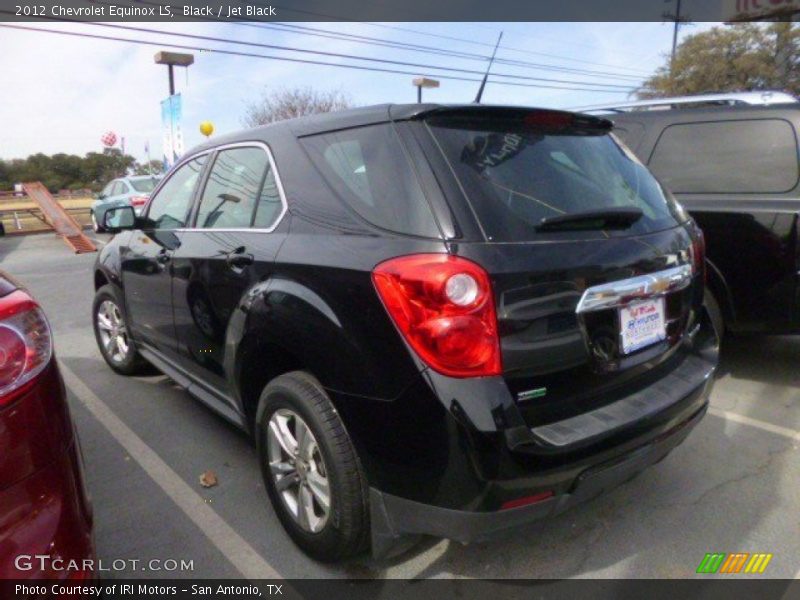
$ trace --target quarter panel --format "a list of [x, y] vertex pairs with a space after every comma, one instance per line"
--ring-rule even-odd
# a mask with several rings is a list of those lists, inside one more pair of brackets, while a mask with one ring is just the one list
[[249, 311], [251, 315], [260, 314], [260, 324], [267, 334], [298, 357], [326, 388], [349, 394], [386, 399], [396, 398], [423, 367], [409, 350], [393, 325], [373, 286], [371, 274], [375, 265], [389, 258], [421, 252], [446, 252], [442, 242], [398, 237], [376, 237], [337, 235], [329, 232], [325, 235], [294, 233], [287, 238], [279, 253], [270, 287], [258, 299], [260, 312]]

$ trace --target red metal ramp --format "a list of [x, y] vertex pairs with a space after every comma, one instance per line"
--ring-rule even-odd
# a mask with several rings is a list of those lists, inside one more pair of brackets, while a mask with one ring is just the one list
[[91, 240], [83, 234], [81, 226], [63, 208], [52, 196], [44, 185], [40, 182], [22, 183], [24, 192], [35, 202], [39, 205], [46, 221], [67, 244], [77, 253], [95, 252], [97, 249]]

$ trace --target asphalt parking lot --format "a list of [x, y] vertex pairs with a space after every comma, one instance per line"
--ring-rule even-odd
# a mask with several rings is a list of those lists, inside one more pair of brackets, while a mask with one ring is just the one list
[[[0, 238], [0, 268], [19, 278], [41, 302], [50, 319], [74, 417], [81, 437], [89, 489], [94, 501], [96, 538], [99, 557], [108, 563], [120, 559], [193, 561], [193, 570], [168, 573], [178, 577], [358, 577], [607, 578], [692, 577], [706, 552], [766, 552], [774, 555], [763, 577], [792, 578], [800, 574], [800, 337], [738, 337], [727, 340], [710, 412], [686, 442], [659, 464], [610, 493], [547, 522], [535, 524], [501, 540], [467, 546], [440, 540], [427, 541], [398, 557], [379, 563], [366, 558], [338, 567], [320, 565], [302, 555], [283, 532], [266, 498], [253, 447], [247, 437], [190, 397], [164, 376], [125, 378], [108, 369], [97, 350], [90, 323], [93, 254], [74, 255], [53, 234]], [[198, 484], [201, 473], [213, 469], [220, 484], [206, 490]], [[109, 576], [163, 577], [163, 572], [137, 572], [130, 566]]]

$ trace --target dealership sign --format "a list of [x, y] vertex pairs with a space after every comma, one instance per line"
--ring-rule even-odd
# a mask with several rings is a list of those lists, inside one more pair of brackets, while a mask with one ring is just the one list
[[184, 144], [181, 127], [182, 109], [181, 94], [174, 94], [161, 102], [163, 159], [165, 170], [172, 166], [184, 152]]
[[773, 18], [777, 16], [787, 16], [796, 11], [800, 10], [800, 0], [728, 0], [728, 9], [727, 21], [748, 21], [769, 18]]

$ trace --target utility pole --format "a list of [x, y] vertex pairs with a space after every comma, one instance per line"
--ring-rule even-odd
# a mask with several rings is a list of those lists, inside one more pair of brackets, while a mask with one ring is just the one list
[[[673, 74], [676, 54], [679, 30], [680, 25], [689, 21], [689, 19], [681, 14], [681, 10], [682, 0], [676, 0], [676, 8], [675, 13], [664, 12], [662, 16], [665, 20], [674, 22], [673, 36], [670, 69], [670, 73]], [[672, 0], [664, 0], [668, 2]]]

